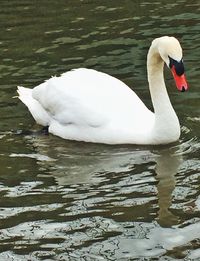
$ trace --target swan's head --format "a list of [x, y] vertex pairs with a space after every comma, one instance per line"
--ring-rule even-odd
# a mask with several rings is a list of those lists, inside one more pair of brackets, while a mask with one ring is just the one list
[[168, 67], [170, 68], [178, 89], [179, 90], [183, 92], [187, 90], [188, 89], [188, 85], [185, 77], [184, 70], [182, 49], [179, 42], [176, 38], [167, 36], [163, 36], [165, 37], [161, 37], [154, 40], [156, 43], [158, 50], [159, 53], [161, 57]]

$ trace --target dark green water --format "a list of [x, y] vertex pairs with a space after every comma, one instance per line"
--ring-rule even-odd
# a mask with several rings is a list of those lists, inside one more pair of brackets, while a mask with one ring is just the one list
[[[200, 71], [200, 6], [197, 0], [188, 1], [184, 0], [142, 1], [125, 0], [105, 1], [92, 0], [40, 1], [17, 0], [7, 1], [0, 2], [0, 162], [0, 260], [81, 260], [149, 260], [200, 260], [200, 164], [199, 93]], [[166, 70], [166, 82], [172, 102], [182, 125], [182, 135], [179, 143], [168, 146], [156, 147], [110, 146], [72, 142], [36, 133], [39, 129], [23, 104], [16, 97], [16, 85], [32, 87], [51, 77], [74, 68], [85, 67], [97, 69], [118, 77], [132, 87], [151, 109], [151, 104], [146, 77], [146, 54], [152, 39], [162, 35], [175, 35], [180, 41], [184, 51], [184, 59], [190, 90], [186, 93], [177, 92], [170, 74]]]

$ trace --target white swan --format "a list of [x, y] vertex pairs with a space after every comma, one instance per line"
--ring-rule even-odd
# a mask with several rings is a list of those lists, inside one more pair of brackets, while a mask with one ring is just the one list
[[179, 121], [169, 99], [165, 85], [163, 74], [164, 61], [171, 70], [176, 82], [177, 88], [181, 91], [186, 91], [188, 87], [184, 74], [184, 68], [182, 60], [182, 50], [177, 38], [165, 36], [154, 40], [149, 50], [147, 58], [147, 66], [149, 86], [154, 109], [154, 113], [149, 110], [140, 99], [129, 87], [119, 80], [107, 74], [93, 70], [84, 68], [73, 70], [63, 74], [59, 77], [53, 77], [33, 89], [18, 87], [19, 98], [28, 108], [37, 123], [44, 126], [48, 126], [49, 132], [66, 139], [81, 141], [111, 144], [165, 144], [173, 142], [179, 139], [180, 133], [180, 128]]

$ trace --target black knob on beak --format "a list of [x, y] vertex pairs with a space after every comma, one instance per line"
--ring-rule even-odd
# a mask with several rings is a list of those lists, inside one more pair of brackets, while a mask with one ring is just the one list
[[186, 90], [184, 86], [182, 86], [181, 92], [185, 92]]

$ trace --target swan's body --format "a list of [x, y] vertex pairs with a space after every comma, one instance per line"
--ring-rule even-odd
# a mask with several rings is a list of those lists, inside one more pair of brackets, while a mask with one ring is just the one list
[[[174, 58], [170, 60], [181, 62], [182, 56], [182, 51], [177, 39], [170, 37], [162, 37], [154, 40], [148, 54], [147, 64], [149, 85], [155, 113], [150, 111], [133, 91], [121, 81], [104, 73], [89, 69], [79, 69], [70, 71], [58, 77], [54, 77], [41, 84], [33, 89], [18, 87], [19, 97], [28, 108], [37, 123], [49, 127], [49, 132], [63, 138], [72, 140], [113, 144], [163, 144], [176, 141], [180, 135], [180, 127], [179, 122], [170, 102], [166, 89], [163, 77], [163, 66], [169, 56]], [[181, 88], [187, 89], [182, 73], [179, 77]], [[165, 49], [169, 49], [167, 53]]]

